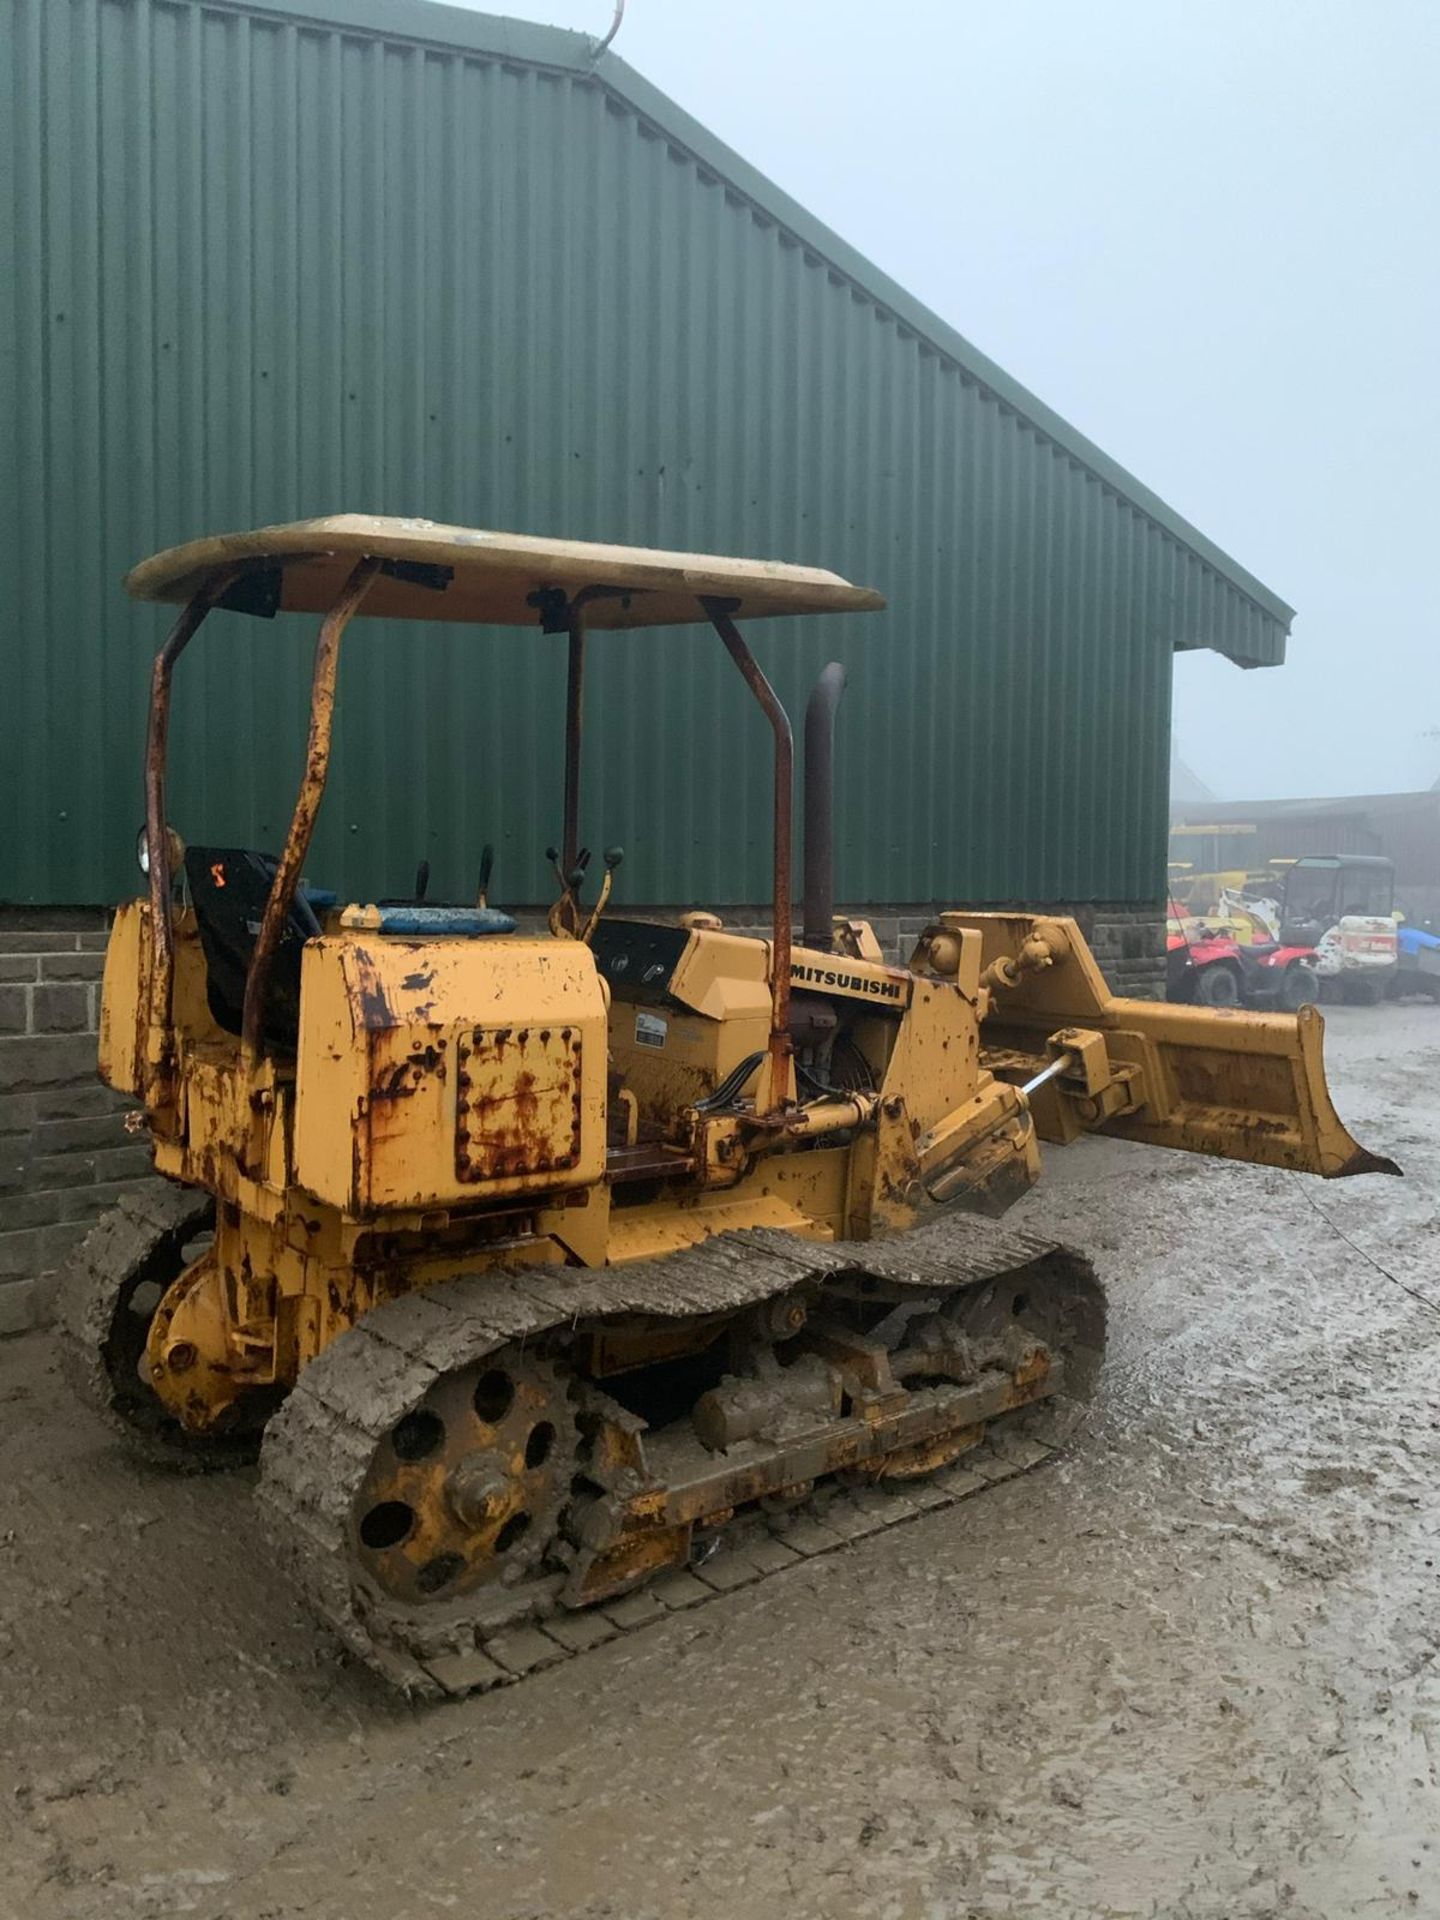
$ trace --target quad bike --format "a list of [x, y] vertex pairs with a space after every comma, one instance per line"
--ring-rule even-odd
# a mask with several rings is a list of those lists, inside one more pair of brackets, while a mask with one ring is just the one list
[[1216, 1008], [1244, 1007], [1295, 1012], [1319, 998], [1314, 948], [1276, 941], [1240, 943], [1230, 935], [1191, 923], [1167, 935], [1167, 1000]]

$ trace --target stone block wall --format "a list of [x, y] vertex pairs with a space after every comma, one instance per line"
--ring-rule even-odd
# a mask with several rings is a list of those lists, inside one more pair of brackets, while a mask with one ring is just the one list
[[1164, 999], [1166, 960], [1166, 921], [1163, 907], [1137, 908], [1101, 906], [1067, 909], [1078, 919], [1109, 986], [1120, 996], [1148, 999]]
[[99, 1214], [150, 1172], [149, 1146], [124, 1130], [125, 1102], [100, 1084], [96, 1074], [98, 1003], [108, 916], [102, 909], [0, 909], [0, 1334], [20, 1331], [45, 1317], [51, 1277]]
[[[0, 1335], [22, 1331], [45, 1320], [55, 1273], [98, 1214], [150, 1174], [149, 1145], [123, 1127], [127, 1102], [101, 1085], [95, 1072], [98, 1005], [108, 915], [104, 909], [0, 909]], [[1164, 980], [1164, 922], [1158, 909], [1084, 905], [1048, 909], [1072, 913], [1080, 922], [1112, 987], [1121, 994], [1160, 998]], [[903, 963], [933, 912], [921, 905], [845, 909], [872, 922], [888, 959]], [[758, 907], [729, 909], [722, 914], [728, 928], [759, 934], [769, 931], [766, 912]], [[522, 924], [543, 927], [543, 920], [524, 915]]]

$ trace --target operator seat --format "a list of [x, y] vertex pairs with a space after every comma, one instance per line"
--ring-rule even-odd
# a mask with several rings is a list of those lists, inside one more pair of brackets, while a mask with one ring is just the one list
[[[223, 1030], [238, 1035], [241, 1031], [245, 985], [278, 860], [254, 850], [192, 846], [186, 850], [184, 867], [206, 965], [208, 1005], [213, 1018]], [[334, 905], [335, 895], [298, 887], [274, 955], [263, 1028], [265, 1042], [281, 1051], [295, 1052], [298, 1039], [301, 958], [305, 943], [323, 932], [319, 914]]]
[[[274, 856], [248, 849], [192, 847], [185, 854], [185, 872], [206, 964], [208, 1005], [220, 1028], [237, 1035], [241, 1032], [245, 986], [277, 862]], [[334, 892], [300, 886], [274, 952], [262, 1033], [268, 1046], [292, 1054], [298, 1046], [301, 966], [304, 945], [324, 932], [320, 916], [337, 905]], [[365, 910], [375, 933], [412, 938], [496, 936], [515, 932], [514, 917], [489, 907], [396, 902]]]

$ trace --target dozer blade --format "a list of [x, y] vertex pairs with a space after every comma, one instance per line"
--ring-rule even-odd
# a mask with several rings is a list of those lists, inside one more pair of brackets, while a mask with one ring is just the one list
[[1323, 1017], [1314, 1006], [1304, 1006], [1296, 1015], [1239, 1013], [1114, 998], [1099, 1021], [1112, 1062], [1137, 1064], [1143, 1070], [1144, 1104], [1137, 1113], [1108, 1122], [1099, 1130], [1124, 1138], [1336, 1178], [1365, 1173], [1401, 1174], [1397, 1164], [1360, 1146], [1341, 1122], [1328, 1091], [1322, 1057]]

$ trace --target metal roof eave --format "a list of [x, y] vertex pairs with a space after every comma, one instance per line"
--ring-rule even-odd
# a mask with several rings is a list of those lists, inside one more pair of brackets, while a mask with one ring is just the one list
[[583, 33], [445, 5], [441, 0], [326, 0], [319, 7], [302, 0], [203, 0], [207, 9], [268, 16], [521, 63], [597, 79], [630, 107], [808, 249], [1037, 430], [1246, 597], [1276, 629], [1273, 649], [1239, 651], [1218, 638], [1189, 642], [1189, 648], [1218, 651], [1246, 667], [1281, 664], [1295, 610], [1084, 435], [644, 77], [612, 51], [595, 56], [597, 40]]
[[1258, 801], [1178, 803], [1170, 809], [1173, 824], [1190, 825], [1192, 815], [1198, 824], [1202, 814], [1215, 824], [1227, 828], [1238, 822], [1276, 823], [1324, 816], [1338, 819], [1369, 815], [1395, 816], [1420, 811], [1433, 811], [1440, 819], [1440, 789], [1432, 788], [1385, 793], [1315, 797], [1291, 797]]
[[1232, 583], [1287, 632], [1296, 611], [1055, 411], [1007, 373], [955, 329], [614, 54], [607, 53], [588, 65], [640, 112], [769, 215], [915, 333], [950, 358], [981, 385]]

